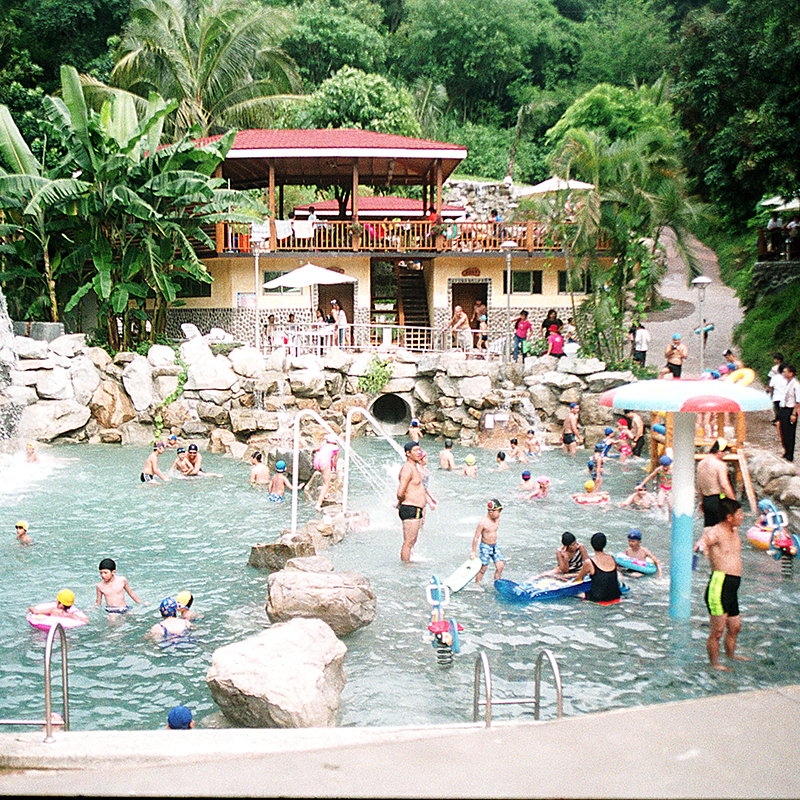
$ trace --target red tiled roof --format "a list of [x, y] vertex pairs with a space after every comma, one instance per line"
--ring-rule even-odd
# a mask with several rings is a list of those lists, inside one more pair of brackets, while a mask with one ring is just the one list
[[[237, 132], [232, 150], [250, 150], [363, 149], [451, 150], [455, 153], [459, 151], [465, 152], [465, 147], [458, 145], [357, 129], [249, 129]], [[197, 140], [199, 145], [219, 140], [222, 136], [213, 136]]]

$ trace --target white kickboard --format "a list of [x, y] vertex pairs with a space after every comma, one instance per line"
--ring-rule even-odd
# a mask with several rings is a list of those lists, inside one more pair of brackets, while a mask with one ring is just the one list
[[477, 574], [481, 567], [481, 562], [477, 557], [466, 561], [453, 573], [442, 582], [453, 592], [457, 592], [464, 588]]

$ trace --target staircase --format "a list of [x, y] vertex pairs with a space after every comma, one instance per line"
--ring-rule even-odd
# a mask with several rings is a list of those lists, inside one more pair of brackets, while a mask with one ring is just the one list
[[398, 302], [399, 324], [403, 326], [417, 326], [426, 328], [430, 326], [426, 286], [422, 270], [409, 269], [397, 266], [396, 275]]

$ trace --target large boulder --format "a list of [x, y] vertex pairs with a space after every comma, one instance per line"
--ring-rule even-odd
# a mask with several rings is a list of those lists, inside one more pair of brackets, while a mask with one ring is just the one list
[[572, 374], [585, 376], [590, 374], [604, 372], [606, 369], [606, 363], [595, 358], [588, 358], [584, 359], [569, 357], [564, 357], [559, 360], [557, 368], [558, 371]]
[[97, 369], [91, 359], [85, 355], [80, 355], [73, 359], [69, 370], [75, 398], [82, 405], [88, 405], [94, 393], [101, 381], [101, 377]]
[[259, 376], [263, 373], [265, 365], [264, 359], [262, 355], [256, 348], [249, 346], [243, 346], [233, 350], [228, 357], [233, 369], [237, 374], [245, 377], [254, 378]]
[[293, 534], [287, 531], [279, 536], [277, 540], [271, 543], [259, 543], [251, 547], [251, 551], [247, 565], [258, 568], [265, 568], [272, 571], [278, 571], [284, 569], [288, 560], [292, 558], [317, 555], [311, 535], [299, 531]]
[[[231, 366], [231, 362], [223, 355], [214, 356], [210, 354], [190, 363], [187, 372], [187, 378], [184, 388], [186, 390], [200, 390], [204, 389], [227, 390], [234, 386], [238, 381], [238, 377]], [[192, 344], [197, 340], [193, 339], [181, 346], [182, 348], [186, 345]]]
[[86, 343], [86, 335], [82, 333], [70, 334], [62, 335], [51, 341], [49, 347], [52, 352], [60, 356], [70, 358], [74, 357], [80, 354]]
[[137, 354], [125, 367], [122, 374], [122, 382], [136, 410], [143, 411], [149, 408], [154, 400], [152, 369], [146, 357]]
[[128, 396], [119, 384], [111, 380], [103, 380], [92, 396], [89, 406], [91, 414], [102, 428], [117, 428], [122, 424], [136, 417], [136, 411]]
[[148, 350], [147, 359], [149, 364], [154, 370], [169, 367], [175, 365], [175, 351], [169, 346], [155, 344]]
[[57, 365], [54, 369], [40, 371], [40, 376], [36, 383], [36, 390], [39, 396], [44, 400], [66, 400], [74, 398], [74, 391], [69, 371]]
[[26, 336], [15, 336], [14, 341], [13, 348], [16, 354], [19, 359], [28, 359], [43, 360], [47, 358], [49, 354], [49, 347], [48, 342], [34, 339]]
[[341, 693], [345, 683], [342, 666], [347, 649], [323, 621], [315, 619], [296, 619], [286, 623], [275, 625], [258, 635], [217, 649], [213, 654], [211, 666], [206, 675], [206, 681], [213, 698], [226, 718], [237, 726], [295, 728], [334, 726]]
[[325, 390], [325, 378], [322, 370], [306, 369], [296, 369], [289, 373], [289, 380], [292, 393], [298, 397], [318, 397], [324, 394]]
[[634, 374], [630, 371], [605, 371], [588, 375], [586, 378], [590, 392], [598, 393], [634, 382], [636, 379]]
[[338, 636], [344, 636], [374, 621], [376, 606], [376, 597], [368, 579], [355, 573], [336, 573], [301, 571], [296, 570], [283, 570], [272, 574], [268, 581], [268, 598], [266, 606], [267, 614], [271, 622], [283, 622], [297, 617], [323, 619]]
[[245, 434], [254, 433], [258, 431], [277, 431], [279, 427], [278, 413], [249, 408], [231, 408], [229, 414], [233, 432], [237, 434]]
[[90, 409], [70, 399], [66, 400], [45, 400], [25, 407], [20, 418], [19, 429], [24, 438], [44, 441], [51, 441], [59, 436], [84, 428], [90, 417]]

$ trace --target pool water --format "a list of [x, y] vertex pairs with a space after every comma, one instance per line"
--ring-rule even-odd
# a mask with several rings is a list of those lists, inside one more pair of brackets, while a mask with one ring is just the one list
[[[495, 697], [532, 697], [535, 661], [542, 648], [552, 649], [562, 672], [565, 715], [793, 683], [800, 681], [800, 621], [795, 581], [781, 579], [779, 563], [744, 544], [744, 580], [740, 593], [743, 621], [738, 651], [752, 658], [725, 674], [708, 669], [706, 657], [707, 616], [702, 599], [708, 569], [702, 561], [693, 580], [693, 617], [684, 623], [669, 618], [669, 525], [664, 512], [576, 505], [570, 497], [586, 480], [585, 459], [547, 450], [529, 466], [534, 475], [547, 473], [553, 483], [545, 500], [523, 501], [516, 490], [522, 466], [496, 473], [493, 453], [477, 450], [478, 478], [437, 470], [438, 443], [427, 444], [432, 463], [430, 489], [441, 503], [428, 515], [411, 564], [400, 563], [400, 524], [394, 507], [399, 458], [384, 440], [356, 440], [349, 508], [368, 512], [371, 525], [322, 553], [341, 571], [355, 571], [369, 577], [378, 599], [376, 621], [344, 639], [348, 649], [339, 725], [350, 726], [451, 723], [471, 720], [473, 673], [477, 652], [486, 650], [491, 664]], [[43, 656], [45, 635], [24, 621], [28, 605], [52, 599], [63, 586], [76, 592], [76, 605], [89, 613], [90, 625], [69, 631], [70, 711], [73, 730], [163, 728], [168, 710], [177, 703], [191, 706], [200, 722], [217, 710], [204, 681], [215, 648], [264, 630], [267, 573], [246, 566], [251, 544], [274, 539], [290, 522], [290, 502], [278, 507], [266, 502], [267, 492], [250, 486], [248, 464], [208, 453], [203, 466], [222, 477], [171, 481], [168, 485], [141, 485], [138, 477], [148, 451], [144, 447], [64, 446], [45, 449], [39, 464], [27, 465], [20, 454], [0, 460], [0, 553], [0, 719], [43, 717]], [[642, 529], [644, 542], [665, 563], [666, 576], [627, 579], [632, 591], [620, 604], [605, 608], [573, 599], [523, 605], [503, 603], [493, 590], [491, 566], [481, 590], [471, 586], [453, 596], [447, 614], [462, 623], [461, 650], [451, 670], [440, 671], [426, 628], [430, 613], [424, 590], [433, 573], [443, 579], [468, 557], [474, 530], [492, 496], [504, 501], [498, 540], [507, 562], [504, 577], [521, 581], [556, 565], [554, 553], [563, 530], [571, 530], [586, 545], [596, 529], [608, 534], [608, 553], [623, 550], [630, 527]], [[198, 615], [190, 642], [159, 646], [147, 637], [162, 598], [184, 589], [192, 590]], [[122, 617], [94, 608], [98, 562], [110, 556], [144, 603]], [[609, 465], [603, 488], [621, 500], [644, 473], [645, 461]], [[495, 719], [532, 718], [532, 705], [496, 707]], [[18, 546], [12, 528], [18, 518], [28, 519], [33, 547]], [[542, 716], [554, 714], [555, 698], [549, 673], [544, 671]], [[300, 499], [299, 526], [314, 516], [312, 504]], [[455, 447], [456, 460], [463, 465], [466, 450]], [[54, 708], [60, 708], [60, 690], [54, 690]], [[170, 465], [170, 452], [162, 456], [162, 467]], [[53, 672], [58, 675], [58, 645]]]

